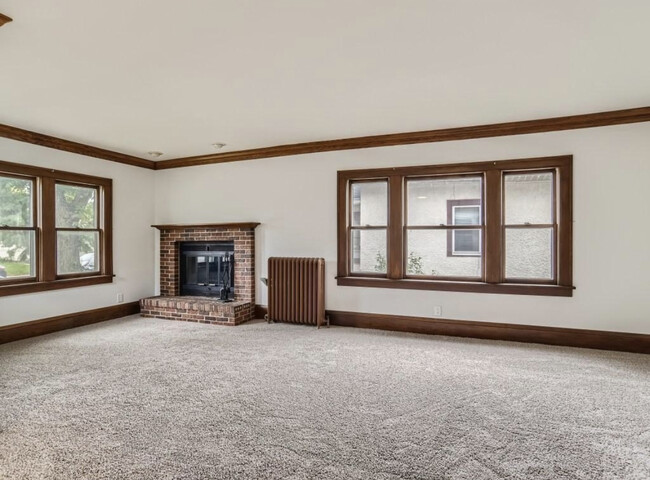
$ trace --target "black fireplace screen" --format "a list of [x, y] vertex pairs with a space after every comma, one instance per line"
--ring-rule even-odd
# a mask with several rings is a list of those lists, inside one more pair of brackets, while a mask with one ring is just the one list
[[183, 242], [180, 246], [180, 294], [196, 296], [222, 296], [222, 289], [228, 289], [227, 298], [233, 300], [235, 291], [234, 278], [234, 242]]

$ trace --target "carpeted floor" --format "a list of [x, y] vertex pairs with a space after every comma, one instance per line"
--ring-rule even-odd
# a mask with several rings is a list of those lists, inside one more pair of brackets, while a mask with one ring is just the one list
[[650, 479], [650, 356], [334, 327], [324, 330], [301, 326], [256, 322], [232, 328], [143, 318], [135, 316], [0, 346], [0, 478], [9, 479], [360, 479]]

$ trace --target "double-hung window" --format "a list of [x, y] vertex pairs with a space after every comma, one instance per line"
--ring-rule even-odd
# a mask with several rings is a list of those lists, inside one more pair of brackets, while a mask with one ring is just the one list
[[36, 179], [28, 176], [19, 176], [0, 173], [0, 285], [9, 281], [20, 282], [33, 281], [36, 276], [36, 209], [35, 201]]
[[349, 225], [350, 248], [351, 254], [351, 271], [355, 273], [363, 273], [367, 275], [375, 274], [380, 276], [386, 273], [387, 263], [387, 212], [388, 186], [386, 180], [370, 181], [359, 180], [350, 182], [350, 193], [351, 203]]
[[63, 276], [97, 272], [101, 261], [99, 207], [100, 190], [98, 186], [91, 186], [79, 185], [57, 182], [56, 187], [56, 201], [55, 205], [57, 252], [57, 275]]
[[520, 294], [570, 296], [572, 292], [572, 231], [571, 208], [572, 156], [562, 156], [519, 160], [365, 170], [341, 171], [338, 176], [338, 285]]
[[483, 176], [475, 174], [468, 175], [444, 175], [429, 177], [405, 177], [406, 191], [405, 196], [406, 218], [405, 238], [406, 250], [406, 275], [410, 277], [428, 277], [442, 279], [457, 279], [478, 280], [482, 278], [483, 267], [480, 256], [482, 233], [485, 227], [480, 208], [483, 189]]
[[112, 282], [112, 256], [111, 215], [112, 181], [109, 179], [4, 162], [0, 162], [0, 296]]

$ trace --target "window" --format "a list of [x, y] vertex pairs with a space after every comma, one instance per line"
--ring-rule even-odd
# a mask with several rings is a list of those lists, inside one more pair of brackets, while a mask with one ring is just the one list
[[111, 191], [112, 181], [108, 179], [4, 162], [0, 162], [0, 296], [103, 283], [112, 282]]
[[352, 258], [351, 267], [352, 272], [371, 272], [386, 274], [387, 244], [387, 194], [388, 190], [386, 181], [355, 181], [350, 183], [351, 200], [350, 233]]
[[[480, 279], [482, 275], [482, 266], [480, 258], [455, 258], [460, 256], [469, 257], [470, 251], [464, 251], [465, 255], [455, 253], [472, 247], [472, 240], [480, 241], [480, 234], [484, 226], [481, 216], [472, 216], [474, 207], [465, 204], [462, 198], [481, 198], [483, 188], [483, 179], [481, 175], [449, 176], [428, 177], [406, 177], [406, 216], [407, 276], [424, 276], [454, 279]], [[477, 243], [473, 249], [478, 252], [480, 248]]]
[[572, 235], [571, 204], [572, 156], [544, 158], [463, 164], [348, 171], [339, 171], [338, 216], [338, 285], [520, 294], [572, 296]]
[[0, 175], [0, 282], [31, 280], [36, 276], [35, 255], [35, 242], [36, 236], [34, 198], [35, 180], [31, 178], [5, 175]]
[[57, 246], [57, 275], [64, 275], [98, 271], [99, 261], [99, 242], [100, 232], [97, 209], [98, 203], [98, 188], [70, 184], [56, 183], [56, 200], [55, 207]]

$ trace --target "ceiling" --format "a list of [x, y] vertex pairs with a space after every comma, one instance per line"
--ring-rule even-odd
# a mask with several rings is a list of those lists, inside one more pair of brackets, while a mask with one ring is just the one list
[[650, 105], [650, 65], [648, 61], [650, 1], [572, 0], [523, 1], [519, 0], [307, 0], [194, 0], [186, 3], [167, 0], [116, 0], [0, 1], [0, 11], [15, 20], [0, 28], [0, 122], [144, 158], [150, 150], [165, 152], [158, 160], [213, 153], [212, 142], [227, 143], [222, 152], [290, 143], [521, 120], [604, 111]]

